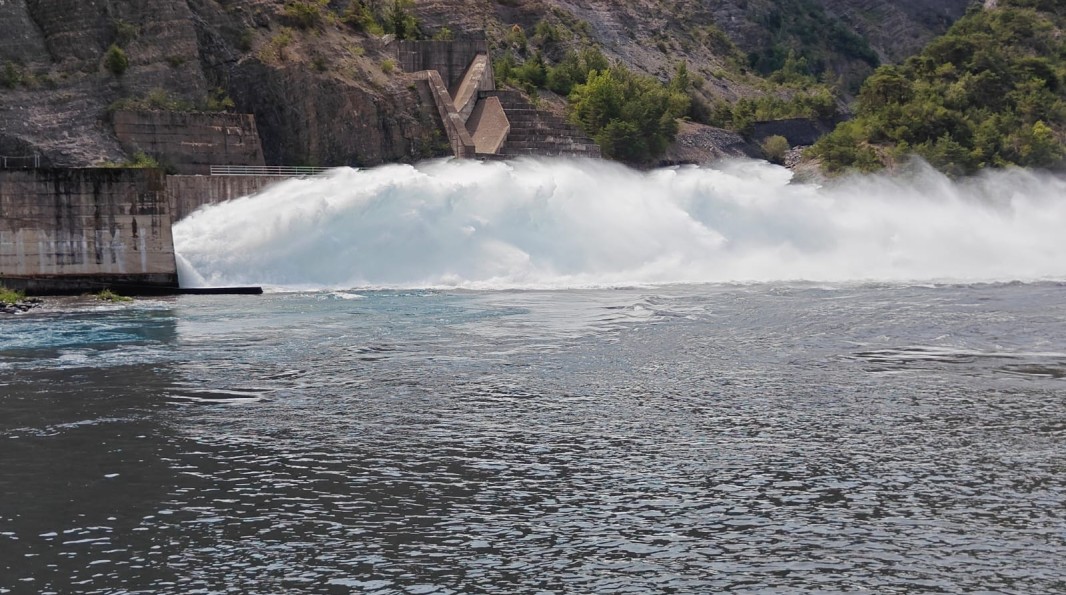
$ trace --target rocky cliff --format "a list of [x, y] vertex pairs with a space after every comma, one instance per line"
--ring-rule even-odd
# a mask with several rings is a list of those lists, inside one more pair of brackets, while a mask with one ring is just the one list
[[[356, 0], [333, 0], [314, 18], [300, 20], [287, 8], [294, 0], [4, 0], [0, 2], [0, 156], [39, 152], [52, 165], [84, 165], [129, 158], [113, 134], [108, 114], [115, 108], [135, 106], [164, 109], [228, 109], [255, 114], [267, 163], [322, 165], [366, 165], [446, 154], [438, 121], [420, 100], [410, 77], [397, 70], [385, 38], [370, 34], [340, 19]], [[901, 0], [891, 3], [861, 0], [417, 0], [410, 8], [423, 34], [486, 35], [496, 49], [512, 44], [516, 29], [531, 38], [542, 21], [564, 33], [555, 49], [591, 43], [634, 69], [665, 78], [682, 59], [700, 76], [704, 95], [730, 99], [759, 92], [751, 79], [736, 75], [736, 70], [772, 64], [786, 48], [815, 47], [828, 69], [847, 68], [857, 60], [820, 41], [816, 23], [824, 21], [827, 31], [859, 33], [882, 59], [893, 60], [910, 53], [960, 15], [968, 0]]]

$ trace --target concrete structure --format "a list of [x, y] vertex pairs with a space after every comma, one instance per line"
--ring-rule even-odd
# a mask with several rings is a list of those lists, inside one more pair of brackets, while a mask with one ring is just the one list
[[457, 96], [457, 91], [470, 65], [478, 55], [488, 55], [488, 45], [485, 39], [469, 39], [450, 41], [397, 41], [392, 44], [393, 52], [400, 67], [406, 72], [418, 72], [428, 70], [435, 70], [440, 74], [445, 85], [453, 96]]
[[768, 137], [777, 135], [785, 138], [791, 147], [813, 145], [818, 139], [832, 131], [841, 120], [830, 119], [822, 120], [803, 118], [786, 119], [755, 122], [753, 126], [753, 133], [751, 138], [757, 143], [761, 143]]
[[216, 112], [135, 111], [116, 111], [113, 116], [115, 134], [125, 150], [131, 154], [142, 151], [156, 159], [165, 167], [181, 174], [208, 174], [210, 165], [237, 165], [262, 166], [265, 162], [262, 148], [253, 115]]
[[160, 170], [91, 168], [87, 169], [47, 169], [0, 171], [0, 285], [33, 293], [79, 293], [110, 288], [126, 293], [163, 293], [178, 288], [175, 258], [171, 228], [172, 220], [165, 190], [165, 178]]
[[474, 157], [475, 149], [474, 143], [464, 121], [459, 114], [451, 97], [439, 73], [434, 70], [418, 72], [419, 77], [427, 87], [432, 100], [438, 111], [441, 124], [446, 134], [455, 157], [462, 158]]
[[473, 131], [472, 137], [475, 149], [475, 154], [495, 154], [499, 153], [510, 132], [510, 122], [505, 113], [503, 106], [497, 97], [488, 97], [482, 101], [478, 102], [467, 123], [468, 129]]
[[257, 193], [272, 185], [288, 178], [280, 176], [246, 175], [200, 176], [175, 175], [166, 177], [166, 194], [173, 222], [177, 223], [202, 206], [216, 204]]
[[600, 147], [590, 138], [561, 118], [549, 112], [537, 109], [522, 93], [512, 90], [500, 90], [496, 91], [482, 91], [480, 94], [482, 103], [494, 99], [500, 102], [509, 120], [509, 132], [505, 141], [496, 153], [503, 158], [538, 155], [601, 158]]
[[396, 42], [394, 46], [396, 58], [405, 70], [415, 71], [421, 86], [419, 94], [436, 107], [442, 129], [446, 134], [454, 156], [461, 158], [494, 158], [529, 155], [542, 155], [600, 157], [600, 150], [594, 141], [560, 118], [536, 108], [517, 91], [498, 91], [484, 40], [461, 41]]

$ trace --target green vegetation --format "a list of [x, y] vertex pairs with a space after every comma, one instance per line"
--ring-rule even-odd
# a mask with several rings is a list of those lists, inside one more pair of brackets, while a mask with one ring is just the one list
[[0, 304], [13, 305], [25, 299], [25, 294], [20, 291], [11, 290], [3, 286], [0, 286]]
[[420, 39], [420, 35], [419, 24], [417, 20], [409, 10], [413, 3], [412, 0], [393, 0], [392, 5], [386, 13], [382, 25], [386, 32], [394, 34], [397, 39]]
[[384, 35], [384, 29], [371, 8], [367, 4], [360, 0], [352, 0], [342, 14], [341, 21], [352, 27], [363, 31], [372, 35]]
[[254, 30], [250, 28], [242, 30], [237, 41], [237, 47], [243, 52], [247, 52], [253, 49], [255, 36]]
[[110, 289], [106, 289], [91, 295], [98, 300], [115, 303], [133, 302], [132, 298], [118, 294]]
[[235, 108], [235, 102], [229, 97], [224, 88], [218, 87], [209, 92], [202, 107], [204, 111], [228, 111]]
[[386, 59], [381, 62], [381, 69], [383, 73], [387, 74], [391, 74], [397, 69], [397, 64], [395, 60], [391, 59]]
[[142, 151], [136, 151], [132, 158], [122, 162], [113, 162], [109, 161], [99, 164], [99, 167], [108, 168], [132, 168], [155, 169], [165, 169], [156, 159], [148, 155]]
[[678, 128], [677, 120], [689, 110], [687, 90], [674, 85], [664, 85], [652, 78], [638, 75], [618, 65], [602, 71], [589, 71], [586, 82], [575, 86], [570, 95], [571, 120], [596, 140], [605, 156], [625, 162], [636, 164], [645, 163], [662, 154], [676, 135]]
[[106, 68], [116, 76], [120, 76], [129, 68], [129, 60], [124, 50], [116, 44], [112, 44], [106, 52], [104, 61]]
[[857, 117], [820, 140], [811, 151], [830, 172], [854, 167], [863, 170], [876, 169], [914, 153], [950, 175], [967, 175], [985, 167], [1022, 166], [1044, 168], [1062, 168], [1066, 155], [1066, 9], [1056, 0], [1001, 0], [997, 10], [972, 10], [946, 33], [902, 65], [881, 67], [863, 85], [858, 98]]
[[6, 87], [10, 89], [14, 89], [24, 80], [24, 76], [20, 68], [13, 62], [8, 61], [4, 65], [2, 72], [0, 72], [0, 82]]
[[[844, 70], [842, 83], [845, 88], [856, 86], [873, 67], [879, 66], [879, 58], [865, 40], [849, 30], [836, 19], [827, 15], [821, 5], [813, 0], [777, 0], [773, 3], [753, 4], [753, 20], [762, 26], [769, 36], [768, 42], [760, 49], [748, 54], [748, 65], [758, 73], [767, 76], [783, 69], [790, 57], [802, 59], [807, 74], [817, 77], [826, 73]], [[844, 69], [842, 62], [854, 63], [851, 69]]]
[[790, 148], [788, 141], [785, 137], [778, 135], [774, 135], [766, 138], [761, 144], [761, 148], [766, 159], [771, 162], [777, 164], [784, 164], [786, 155]]
[[310, 29], [320, 26], [324, 21], [333, 16], [328, 10], [329, 0], [289, 0], [285, 5], [283, 9], [283, 14], [295, 24], [299, 29]]
[[266, 45], [262, 47], [259, 53], [259, 58], [265, 62], [276, 60], [283, 63], [287, 58], [285, 50], [295, 41], [294, 30], [284, 27], [272, 36]]
[[224, 89], [220, 87], [214, 89], [200, 101], [190, 101], [174, 95], [163, 89], [159, 88], [152, 89], [145, 96], [138, 98], [125, 98], [117, 100], [110, 104], [108, 108], [108, 114], [123, 110], [142, 111], [176, 111], [180, 112], [199, 111], [227, 111], [235, 108], [235, 102], [229, 97]]
[[120, 47], [125, 47], [139, 36], [139, 29], [137, 26], [120, 19], [116, 19], [111, 22], [112, 28], [112, 37], [115, 44]]

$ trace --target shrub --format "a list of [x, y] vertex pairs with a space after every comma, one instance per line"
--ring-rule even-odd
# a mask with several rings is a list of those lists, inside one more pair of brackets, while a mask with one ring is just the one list
[[22, 291], [11, 290], [3, 286], [0, 286], [0, 303], [5, 304], [15, 304], [25, 299], [25, 295]]
[[323, 19], [324, 11], [328, 9], [329, 0], [289, 0], [284, 7], [284, 14], [296, 24], [296, 26], [302, 29], [307, 29], [319, 26]]
[[228, 95], [223, 88], [219, 87], [214, 89], [209, 93], [204, 102], [204, 109], [207, 111], [227, 111], [235, 108], [235, 102]]
[[789, 143], [785, 137], [778, 135], [773, 135], [765, 139], [760, 145], [766, 159], [771, 162], [779, 165], [784, 164], [786, 155], [790, 148]]
[[687, 112], [690, 103], [687, 95], [671, 89], [654, 79], [638, 75], [624, 68], [616, 66], [601, 72], [591, 71], [585, 84], [575, 86], [570, 96], [571, 119], [587, 133], [595, 138], [606, 156], [634, 164], [645, 163], [662, 154], [676, 135], [678, 128], [677, 119]]
[[390, 74], [394, 72], [397, 68], [397, 64], [395, 60], [391, 59], [385, 59], [381, 64], [382, 71], [386, 74]]
[[23, 76], [20, 70], [16, 64], [10, 61], [5, 63], [2, 73], [0, 73], [0, 81], [6, 88], [13, 89], [19, 85], [23, 81]]
[[405, 39], [412, 40], [419, 38], [419, 25], [417, 20], [409, 11], [411, 4], [411, 0], [394, 0], [384, 19], [384, 28], [386, 32], [395, 34], [396, 38], [401, 40]]
[[293, 30], [287, 28], [283, 28], [277, 33], [271, 37], [266, 47], [261, 49], [260, 56], [265, 61], [275, 58], [279, 61], [285, 62], [286, 58], [285, 50], [294, 40]]
[[248, 52], [253, 48], [254, 40], [254, 30], [247, 28], [241, 32], [237, 42], [237, 47], [243, 52]]
[[129, 297], [123, 296], [115, 292], [108, 288], [94, 294], [92, 296], [99, 300], [114, 303], [131, 302], [134, 300]]
[[829, 170], [865, 165], [871, 145], [881, 145], [880, 154], [901, 157], [909, 153], [918, 154], [949, 175], [968, 175], [986, 166], [1066, 167], [1066, 84], [1066, 40], [1057, 32], [1066, 28], [1066, 15], [1057, 8], [1043, 12], [1021, 7], [1021, 0], [1002, 0], [998, 11], [971, 11], [921, 53], [898, 65], [879, 68], [863, 85], [858, 98], [857, 119], [815, 144], [815, 152]]
[[125, 51], [116, 44], [112, 44], [108, 49], [105, 55], [105, 67], [116, 76], [120, 76], [129, 68], [129, 61]]
[[120, 19], [117, 19], [112, 22], [113, 35], [114, 43], [120, 47], [124, 47], [139, 36], [139, 30], [137, 26]]
[[348, 25], [373, 35], [384, 35], [384, 29], [372, 10], [360, 0], [352, 0], [342, 15], [341, 20]]

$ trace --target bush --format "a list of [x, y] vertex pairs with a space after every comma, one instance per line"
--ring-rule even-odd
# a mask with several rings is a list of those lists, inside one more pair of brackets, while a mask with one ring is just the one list
[[921, 53], [900, 65], [881, 67], [863, 84], [858, 97], [857, 119], [816, 144], [814, 152], [830, 170], [865, 165], [872, 144], [881, 145], [880, 154], [901, 157], [909, 153], [918, 154], [948, 175], [969, 175], [983, 167], [1015, 165], [1030, 167], [1057, 168], [1066, 166], [1066, 84], [1066, 41], [1058, 32], [1066, 28], [1066, 15], [1059, 9], [1042, 12], [1018, 7], [1022, 0], [1001, 0], [998, 11], [971, 11]]
[[9, 61], [5, 63], [2, 73], [0, 73], [0, 82], [6, 87], [10, 89], [16, 88], [23, 80], [23, 74], [15, 63]]
[[98, 300], [114, 303], [133, 302], [132, 298], [118, 294], [110, 289], [105, 289], [92, 295]]
[[772, 163], [781, 165], [784, 164], [786, 155], [791, 148], [786, 138], [779, 135], [773, 135], [765, 139], [760, 145], [766, 159]]
[[329, 0], [291, 0], [284, 6], [284, 14], [296, 24], [296, 26], [302, 29], [307, 29], [319, 26], [323, 19], [323, 14], [328, 8]]
[[636, 74], [617, 66], [601, 72], [595, 71], [589, 72], [587, 83], [575, 86], [570, 96], [571, 119], [598, 142], [606, 156], [633, 164], [646, 163], [662, 154], [676, 135], [678, 128], [677, 119], [687, 112], [690, 102], [686, 95], [661, 84], [656, 80]]
[[11, 290], [3, 286], [0, 286], [0, 304], [15, 304], [25, 299], [25, 294], [20, 291]]
[[360, 0], [352, 0], [342, 15], [341, 20], [348, 25], [372, 35], [384, 35], [384, 29], [369, 6], [365, 4]]
[[404, 39], [412, 40], [420, 38], [418, 20], [408, 11], [412, 4], [412, 0], [394, 0], [384, 19], [384, 28], [386, 32], [395, 34], [397, 39], [405, 40]]
[[120, 19], [117, 19], [112, 22], [113, 35], [114, 43], [120, 47], [124, 47], [139, 36], [139, 30], [137, 26]]
[[384, 59], [381, 64], [381, 68], [382, 72], [386, 74], [390, 74], [394, 72], [397, 68], [397, 64], [395, 60], [391, 59]]
[[129, 68], [129, 61], [125, 51], [116, 44], [112, 44], [108, 49], [105, 55], [105, 67], [116, 76], [120, 76]]

